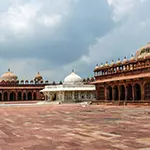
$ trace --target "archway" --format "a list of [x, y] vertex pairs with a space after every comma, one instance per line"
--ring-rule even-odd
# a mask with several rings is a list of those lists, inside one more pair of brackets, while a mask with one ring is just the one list
[[107, 100], [112, 100], [112, 87], [110, 85], [107, 89]]
[[32, 93], [30, 92], [28, 92], [28, 98], [26, 99], [31, 100], [32, 100]]
[[132, 85], [130, 84], [128, 85], [127, 86], [127, 100], [132, 100], [133, 99], [132, 92]]
[[135, 84], [134, 87], [134, 100], [141, 100], [141, 88], [139, 84]]
[[0, 93], [0, 101], [2, 101], [2, 93]]
[[34, 93], [33, 96], [33, 100], [36, 100], [37, 98], [36, 93]]
[[121, 85], [120, 88], [120, 100], [125, 100], [125, 89], [124, 85]]
[[26, 93], [24, 93], [23, 96], [23, 100], [26, 100]]
[[10, 101], [12, 101], [16, 100], [16, 94], [13, 92], [11, 92], [9, 97]]
[[144, 87], [144, 99], [146, 100], [150, 100], [150, 82], [149, 82], [145, 84]]
[[4, 94], [4, 101], [8, 101], [8, 93], [6, 91]]
[[118, 93], [118, 87], [116, 85], [114, 88], [114, 100], [118, 100], [118, 96], [119, 98]]
[[21, 100], [22, 100], [22, 93], [20, 92], [18, 92], [18, 98], [16, 99]]

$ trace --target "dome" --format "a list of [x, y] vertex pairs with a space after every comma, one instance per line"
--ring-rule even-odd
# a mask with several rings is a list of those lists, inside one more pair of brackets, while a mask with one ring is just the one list
[[141, 55], [139, 55], [137, 59], [139, 61], [144, 59], [145, 58]]
[[111, 61], [110, 66], [114, 66], [115, 64], [113, 59], [112, 62]]
[[99, 68], [98, 63], [95, 67], [95, 69], [98, 69]]
[[150, 53], [148, 53], [145, 57], [146, 59], [150, 59]]
[[103, 63], [101, 63], [100, 68], [103, 68], [104, 67]]
[[126, 57], [124, 57], [123, 64], [127, 63], [128, 61]]
[[107, 63], [106, 61], [105, 67], [109, 67], [108, 61]]
[[83, 82], [82, 78], [73, 71], [72, 72], [72, 73], [67, 76], [64, 80], [64, 83], [62, 84], [83, 84]]
[[115, 63], [118, 65], [122, 64], [121, 63], [120, 59], [118, 57], [118, 61]]
[[138, 58], [140, 55], [144, 57], [148, 54], [146, 53], [150, 53], [150, 42], [148, 43], [136, 52], [135, 58]]
[[1, 77], [1, 81], [17, 81], [18, 77], [12, 72], [11, 73], [10, 69], [8, 69], [8, 72], [4, 73]]
[[39, 81], [43, 80], [43, 78], [40, 74], [39, 72], [38, 72], [35, 77], [34, 79], [35, 81]]
[[135, 59], [132, 53], [130, 60], [131, 61], [135, 61]]

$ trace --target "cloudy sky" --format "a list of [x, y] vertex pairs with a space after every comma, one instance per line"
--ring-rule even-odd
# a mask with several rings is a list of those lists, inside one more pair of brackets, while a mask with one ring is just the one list
[[123, 59], [124, 56], [130, 57], [131, 54], [135, 54], [136, 50], [150, 41], [150, 0], [1, 0], [0, 3], [0, 74], [3, 74], [9, 67], [16, 74], [18, 75], [19, 79], [32, 79], [38, 71], [42, 74], [44, 78], [53, 81], [58, 81], [63, 80], [64, 77], [71, 72], [72, 68], [75, 68], [76, 72], [83, 77], [89, 77], [93, 76], [93, 70], [96, 64], [106, 63], [106, 61], [111, 62], [112, 58], [115, 62], [119, 58]]

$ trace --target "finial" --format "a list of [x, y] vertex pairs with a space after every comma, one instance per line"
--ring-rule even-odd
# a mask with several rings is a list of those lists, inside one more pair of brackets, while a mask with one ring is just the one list
[[114, 60], [111, 61], [114, 62]]
[[117, 59], [120, 60], [120, 58]]
[[133, 57], [133, 54], [131, 54], [131, 57]]
[[38, 74], [40, 74], [39, 71]]
[[126, 56], [123, 58], [126, 59]]
[[8, 68], [8, 72], [10, 72], [10, 68]]
[[74, 72], [74, 69], [72, 69], [72, 72]]

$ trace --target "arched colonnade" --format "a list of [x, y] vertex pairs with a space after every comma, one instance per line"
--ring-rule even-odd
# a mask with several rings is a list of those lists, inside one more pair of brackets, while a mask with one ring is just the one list
[[35, 92], [29, 92], [31, 91], [27, 92], [20, 91], [16, 92], [12, 91], [10, 92], [6, 91], [1, 93], [0, 94], [0, 101], [9, 101], [24, 100], [37, 100], [37, 93]]
[[150, 100], [150, 82], [147, 82], [143, 85], [142, 85], [138, 83], [133, 84], [129, 84], [123, 85], [125, 84], [120, 85], [116, 85], [112, 86], [110, 85], [106, 87], [108, 88], [105, 88], [105, 93], [106, 91], [105, 98], [106, 99], [111, 101], [112, 100], [126, 100], [131, 101], [146, 100]]

